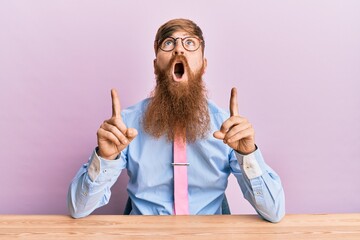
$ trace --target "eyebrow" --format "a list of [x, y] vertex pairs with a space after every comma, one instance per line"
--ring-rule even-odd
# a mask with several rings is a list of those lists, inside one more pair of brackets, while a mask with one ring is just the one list
[[194, 37], [196, 36], [186, 36], [178, 37], [170, 36], [165, 38], [164, 37], [164, 41], [166, 38], [171, 38], [176, 39], [181, 38], [182, 39], [187, 38]]

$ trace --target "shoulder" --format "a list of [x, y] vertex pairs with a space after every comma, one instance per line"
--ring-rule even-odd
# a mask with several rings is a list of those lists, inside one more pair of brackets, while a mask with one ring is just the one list
[[122, 110], [121, 114], [124, 121], [125, 122], [138, 122], [138, 119], [142, 117], [144, 113], [149, 102], [149, 98], [147, 98], [123, 110]]
[[208, 104], [209, 114], [211, 119], [215, 124], [216, 125], [222, 124], [225, 120], [229, 118], [230, 115], [229, 112], [223, 109], [216, 105], [213, 101], [209, 100], [208, 99]]
[[217, 115], [227, 117], [229, 116], [229, 112], [227, 111], [226, 111], [215, 104], [213, 101], [209, 100], [208, 99], [208, 104], [209, 114], [212, 115]]
[[144, 112], [149, 101], [149, 98], [147, 98], [133, 105], [128, 107], [122, 111], [122, 114], [125, 115], [134, 114]]

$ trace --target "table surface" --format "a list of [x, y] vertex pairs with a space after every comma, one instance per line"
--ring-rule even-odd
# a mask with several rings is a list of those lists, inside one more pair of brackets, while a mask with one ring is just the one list
[[288, 240], [297, 239], [341, 239], [360, 239], [360, 213], [351, 214], [287, 214], [280, 223], [271, 223], [261, 220], [257, 215], [220, 215], [198, 216], [138, 216], [116, 215], [93, 215], [80, 219], [74, 219], [65, 215], [0, 215], [0, 239], [91, 239], [175, 239], [246, 239], [250, 240], [257, 239], [284, 239]]

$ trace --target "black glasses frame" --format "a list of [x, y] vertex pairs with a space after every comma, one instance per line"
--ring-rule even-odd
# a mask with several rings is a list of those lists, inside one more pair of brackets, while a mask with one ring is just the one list
[[[173, 51], [175, 49], [177, 42], [178, 39], [180, 39], [182, 44], [183, 48], [188, 51], [191, 52], [197, 51], [199, 49], [203, 42], [204, 41], [200, 39], [197, 37], [185, 37], [183, 38], [179, 37], [175, 38], [171, 37], [167, 37], [167, 38], [158, 41], [158, 49], [159, 47], [162, 51], [167, 52]], [[199, 41], [199, 45], [196, 49], [192, 50], [190, 50], [186, 47], [185, 46], [184, 41], [190, 38], [194, 38], [198, 40]], [[174, 43], [173, 48], [170, 50], [165, 50], [161, 48], [162, 43], [167, 39], [169, 39], [169, 38], [173, 39]]]

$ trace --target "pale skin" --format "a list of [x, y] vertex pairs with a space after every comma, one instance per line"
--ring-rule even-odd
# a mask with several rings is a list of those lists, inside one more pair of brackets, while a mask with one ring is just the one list
[[[161, 69], [165, 69], [173, 55], [182, 55], [186, 57], [188, 62], [189, 66], [193, 72], [196, 72], [200, 70], [203, 65], [204, 65], [204, 70], [203, 75], [207, 66], [207, 61], [204, 57], [202, 53], [201, 48], [196, 51], [192, 52], [185, 50], [179, 39], [178, 39], [174, 49], [171, 51], [167, 52], [159, 50], [158, 51], [156, 57], [154, 61], [154, 70], [156, 65]], [[176, 38], [182, 38], [187, 37], [190, 35], [187, 33], [182, 31], [178, 31], [171, 35], [171, 37]], [[186, 72], [185, 72], [181, 80], [175, 80], [178, 81], [183, 82], [185, 85], [188, 79], [187, 74]]]
[[[124, 149], [129, 145], [132, 140], [139, 134], [135, 128], [127, 128], [122, 119], [121, 114], [121, 105], [116, 89], [111, 89], [112, 109], [112, 117], [109, 119], [104, 121], [97, 132], [98, 151], [97, 154], [101, 157], [110, 160], [115, 159], [120, 153]], [[220, 129], [214, 132], [213, 136], [218, 139], [221, 140], [231, 148], [244, 155], [249, 154], [256, 150], [254, 137], [255, 133], [253, 128], [247, 119], [239, 115], [238, 109], [237, 94], [236, 88], [232, 88], [231, 93], [229, 106], [230, 112], [230, 117], [224, 121]], [[201, 68], [201, 64], [205, 64], [205, 70], [207, 62], [200, 49], [194, 52], [189, 52], [185, 50], [179, 41], [172, 52], [158, 51], [154, 64], [158, 64], [160, 68], [164, 67], [173, 54], [183, 54], [188, 60], [190, 68], [195, 71]], [[183, 32], [176, 32], [171, 36], [175, 38], [188, 36]], [[186, 72], [184, 75], [184, 84], [186, 84], [187, 79]]]
[[129, 145], [130, 142], [136, 137], [138, 133], [135, 128], [127, 128], [122, 119], [121, 114], [121, 107], [119, 98], [116, 90], [112, 88], [111, 92], [112, 104], [112, 117], [109, 119], [104, 121], [97, 132], [98, 152], [97, 152], [99, 156], [109, 160], [115, 159], [118, 154]]
[[232, 88], [231, 93], [229, 106], [230, 112], [230, 118], [224, 121], [219, 131], [214, 132], [213, 136], [218, 139], [223, 140], [224, 143], [230, 145], [228, 146], [232, 148], [238, 152], [245, 155], [251, 153], [256, 150], [255, 143], [255, 133], [254, 129], [247, 119], [239, 115], [238, 108], [237, 96], [237, 92], [236, 88]]

